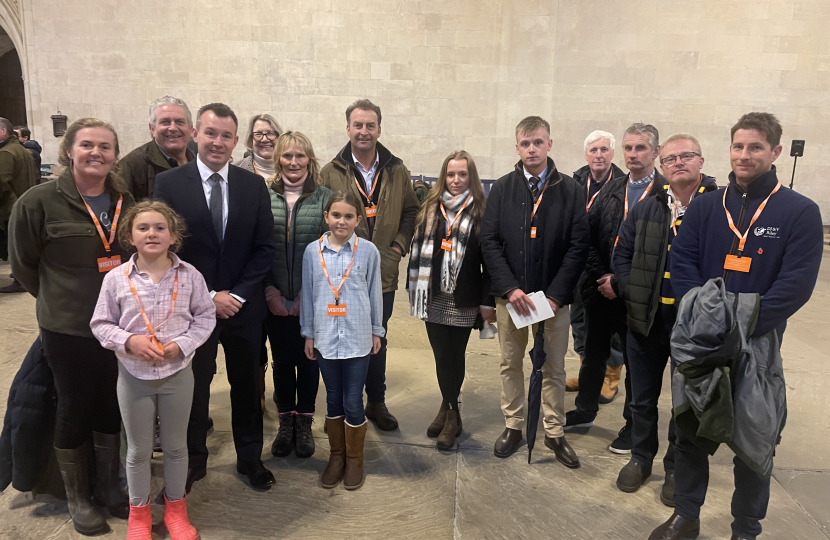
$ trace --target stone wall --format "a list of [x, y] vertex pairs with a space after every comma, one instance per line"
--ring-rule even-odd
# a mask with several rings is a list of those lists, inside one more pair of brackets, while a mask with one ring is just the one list
[[589, 131], [600, 128], [619, 134], [633, 121], [655, 123], [663, 137], [687, 130], [702, 140], [707, 172], [724, 181], [728, 172], [729, 127], [746, 111], [773, 111], [784, 124], [784, 155], [777, 163], [787, 184], [793, 167], [788, 148], [792, 138], [807, 139], [806, 156], [799, 161], [796, 188], [821, 204], [826, 224], [830, 219], [830, 164], [819, 156], [830, 151], [830, 1], [591, 0], [578, 2], [543, 0], [233, 0], [129, 0], [22, 0], [28, 55], [28, 77], [35, 134], [45, 148], [44, 162], [54, 161], [58, 142], [51, 134], [50, 116], [59, 109], [71, 119], [92, 115], [114, 122], [126, 151], [148, 140], [146, 103], [167, 93], [183, 98], [194, 108], [211, 101], [224, 101], [236, 110], [244, 124], [255, 112], [272, 112], [286, 128], [303, 130], [313, 139], [319, 157], [325, 162], [346, 142], [344, 108], [356, 98], [369, 97], [384, 109], [382, 141], [406, 162], [413, 173], [436, 174], [446, 153], [460, 147], [475, 155], [482, 177], [494, 178], [509, 170], [516, 159], [514, 127], [524, 115], [539, 114], [553, 123], [554, 159], [566, 173], [583, 165], [582, 142]]

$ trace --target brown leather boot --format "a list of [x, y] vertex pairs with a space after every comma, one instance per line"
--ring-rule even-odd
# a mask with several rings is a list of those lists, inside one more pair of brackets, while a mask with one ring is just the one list
[[461, 434], [462, 428], [462, 424], [459, 412], [457, 409], [448, 409], [447, 412], [445, 424], [436, 441], [436, 447], [441, 450], [452, 450], [455, 445], [457, 437]]
[[[572, 377], [566, 378], [566, 392], [577, 392], [579, 389], [579, 378], [577, 373], [577, 377]], [[584, 364], [585, 360], [585, 356], [580, 356], [580, 368]]]
[[346, 450], [344, 422], [344, 416], [333, 418], [326, 418], [325, 421], [330, 447], [330, 455], [328, 464], [320, 479], [321, 486], [327, 489], [335, 488], [343, 478], [346, 460]]
[[446, 422], [447, 413], [448, 407], [447, 403], [442, 401], [438, 414], [428, 428], [427, 433], [428, 437], [436, 437], [440, 434], [443, 429]]
[[619, 390], [619, 384], [621, 377], [621, 373], [624, 365], [614, 367], [610, 366], [606, 366], [605, 378], [599, 399], [599, 404], [607, 404], [612, 402], [616, 396]]
[[346, 455], [346, 461], [343, 482], [345, 489], [350, 490], [354, 490], [360, 488], [364, 482], [364, 446], [365, 436], [367, 429], [367, 421], [359, 426], [352, 426], [347, 423], [344, 423]]

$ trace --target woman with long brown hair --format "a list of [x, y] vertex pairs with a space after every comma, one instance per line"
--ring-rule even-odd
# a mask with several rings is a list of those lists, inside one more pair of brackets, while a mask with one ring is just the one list
[[[37, 298], [36, 313], [44, 350], [53, 375], [58, 400], [54, 445], [58, 463], [66, 489], [69, 510], [75, 529], [85, 535], [102, 534], [110, 529], [95, 505], [106, 507], [113, 516], [127, 519], [129, 511], [128, 497], [118, 486], [121, 420], [116, 392], [118, 365], [114, 352], [103, 348], [90, 330], [90, 322], [105, 275], [129, 259], [129, 255], [115, 240], [120, 215], [133, 206], [134, 201], [124, 182], [111, 172], [119, 156], [118, 136], [108, 122], [86, 117], [75, 122], [68, 128], [59, 150], [59, 162], [67, 167], [58, 179], [30, 188], [14, 205], [10, 222], [10, 261], [13, 273], [30, 293]], [[93, 477], [96, 481], [91, 495], [89, 482]], [[89, 463], [95, 463], [95, 474], [88, 470]]]
[[437, 416], [427, 430], [429, 437], [437, 437], [436, 447], [446, 450], [452, 448], [462, 428], [458, 407], [458, 399], [464, 379], [466, 348], [472, 328], [481, 328], [483, 320], [494, 321], [494, 301], [490, 294], [490, 279], [484, 264], [478, 237], [486, 203], [484, 191], [473, 158], [467, 151], [454, 151], [445, 159], [437, 182], [421, 207], [411, 248], [408, 281], [411, 315], [425, 321], [427, 333], [434, 353], [438, 380], [443, 399]]

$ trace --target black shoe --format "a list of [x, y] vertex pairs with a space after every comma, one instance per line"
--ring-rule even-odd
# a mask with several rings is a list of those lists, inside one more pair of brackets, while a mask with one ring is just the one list
[[294, 447], [296, 418], [293, 412], [279, 413], [279, 426], [277, 434], [271, 448], [272, 455], [279, 457], [285, 457], [289, 455]]
[[275, 484], [275, 479], [273, 475], [263, 464], [259, 459], [254, 462], [244, 462], [237, 459], [237, 472], [248, 477], [250, 483], [253, 488], [264, 490], [270, 489], [271, 486]]
[[651, 469], [647, 470], [640, 464], [632, 459], [621, 470], [616, 481], [617, 488], [626, 493], [634, 493], [642, 486], [651, 474]]
[[631, 428], [629, 424], [626, 424], [619, 432], [617, 438], [609, 445], [608, 450], [613, 453], [620, 455], [627, 455], [631, 454], [632, 445], [631, 440]]
[[207, 433], [209, 434], [213, 429], [214, 431], [214, 422], [212, 418], [213, 417], [208, 417]]
[[647, 540], [694, 540], [699, 536], [700, 530], [700, 523], [699, 519], [693, 520], [687, 520], [683, 518], [675, 513], [664, 523], [654, 529]]
[[588, 428], [592, 427], [597, 413], [593, 413], [577, 410], [573, 410], [566, 413], [566, 423], [564, 429], [569, 430], [577, 428]]
[[500, 437], [496, 442], [494, 448], [494, 455], [501, 458], [506, 458], [513, 454], [518, 448], [522, 440], [522, 434], [521, 430], [506, 428]]
[[730, 538], [730, 540], [747, 540], [746, 538], [738, 536], [733, 534]]
[[365, 408], [365, 417], [373, 421], [378, 428], [383, 431], [393, 431], [398, 429], [398, 421], [388, 410], [384, 402], [368, 402]]
[[185, 490], [186, 494], [189, 494], [191, 490], [194, 483], [206, 477], [206, 467], [189, 467], [188, 470], [186, 479]]
[[660, 495], [660, 499], [663, 504], [669, 507], [675, 508], [674, 496], [675, 482], [674, 471], [666, 471], [665, 478]]
[[295, 439], [294, 444], [296, 456], [300, 458], [307, 458], [313, 455], [315, 451], [315, 442], [312, 433], [312, 429], [313, 417], [303, 414], [297, 414], [295, 417]]
[[568, 468], [575, 469], [580, 468], [580, 462], [578, 456], [566, 440], [564, 436], [552, 438], [545, 435], [544, 444], [555, 453], [557, 460]]
[[18, 293], [27, 292], [25, 288], [15, 279], [12, 283], [4, 287], [0, 288], [0, 293]]

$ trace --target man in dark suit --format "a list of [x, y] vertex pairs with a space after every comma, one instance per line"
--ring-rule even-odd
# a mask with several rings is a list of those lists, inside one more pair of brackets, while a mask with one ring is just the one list
[[218, 325], [209, 340], [196, 351], [193, 361], [194, 395], [188, 430], [189, 468], [186, 490], [206, 475], [208, 451], [206, 443], [211, 380], [216, 370], [216, 355], [220, 342], [225, 352], [227, 374], [231, 387], [232, 428], [237, 457], [237, 471], [248, 477], [253, 488], [267, 489], [276, 482], [272, 474], [262, 463], [263, 425], [258, 385], [259, 359], [262, 325], [266, 312], [263, 279], [273, 259], [273, 220], [266, 186], [258, 175], [229, 164], [231, 154], [237, 142], [238, 121], [233, 111], [223, 103], [213, 103], [199, 109], [193, 135], [198, 147], [197, 160], [158, 175], [155, 184], [155, 198], [165, 201], [186, 220], [188, 235], [179, 254], [182, 260], [192, 264], [203, 274], [216, 306]]

